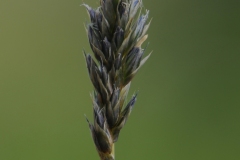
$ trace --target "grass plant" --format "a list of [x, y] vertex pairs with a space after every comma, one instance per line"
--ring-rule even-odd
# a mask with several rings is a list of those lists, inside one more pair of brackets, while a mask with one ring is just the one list
[[86, 25], [86, 29], [90, 46], [94, 56], [92, 56], [84, 51], [89, 76], [94, 87], [94, 91], [92, 95], [93, 115], [94, 119], [92, 124], [87, 119], [93, 140], [101, 160], [115, 160], [114, 149], [114, 144], [118, 139], [120, 131], [124, 126], [131, 112], [136, 101], [137, 94], [133, 95], [129, 102], [125, 102], [127, 97], [131, 82], [141, 66], [146, 62], [150, 55], [143, 57], [145, 50], [141, 46], [148, 36], [146, 33], [151, 23], [147, 22], [149, 13], [147, 9], [143, 15], [142, 12], [142, 0], [100, 0], [100, 6], [96, 9], [91, 8], [88, 4], [83, 4], [86, 8], [90, 18], [90, 23]]

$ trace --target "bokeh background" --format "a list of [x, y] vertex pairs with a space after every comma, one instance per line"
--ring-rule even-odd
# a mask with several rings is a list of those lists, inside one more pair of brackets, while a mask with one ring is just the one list
[[[144, 7], [150, 10], [150, 17], [154, 17], [149, 32], [149, 43], [148, 52], [154, 51], [150, 58], [140, 71], [133, 81], [129, 97], [137, 90], [139, 90], [138, 100], [128, 122], [122, 131], [119, 140], [116, 145], [116, 157], [120, 160], [145, 160], [149, 159], [170, 160], [240, 160], [240, 154], [240, 36], [240, 1], [236, 0], [170, 0], [144, 0]], [[82, 52], [83, 47], [87, 52], [91, 52], [83, 24], [89, 21], [84, 7], [80, 7], [82, 0], [37, 0], [0, 0], [0, 160], [94, 160], [98, 158], [84, 115], [85, 114], [92, 120], [91, 100], [89, 94], [93, 89], [88, 76], [86, 66]], [[85, 0], [85, 2], [96, 8], [99, 0]]]

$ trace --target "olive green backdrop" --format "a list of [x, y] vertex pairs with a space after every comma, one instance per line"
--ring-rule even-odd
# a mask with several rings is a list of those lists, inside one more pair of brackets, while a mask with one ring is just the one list
[[[240, 1], [236, 0], [181, 0], [144, 0], [144, 6], [150, 10], [150, 17], [154, 17], [149, 32], [149, 43], [148, 52], [154, 51], [148, 62], [142, 68], [132, 83], [130, 95], [139, 90], [138, 100], [126, 126], [121, 132], [119, 140], [116, 145], [116, 154], [117, 160], [233, 160], [240, 160], [240, 26]], [[93, 88], [88, 77], [82, 49], [91, 52], [83, 24], [89, 20], [85, 9], [80, 6], [82, 0], [0, 0], [0, 160], [94, 160], [98, 158], [84, 115], [85, 113], [92, 120], [91, 100], [89, 94]], [[98, 0], [85, 0], [89, 4], [97, 8]]]

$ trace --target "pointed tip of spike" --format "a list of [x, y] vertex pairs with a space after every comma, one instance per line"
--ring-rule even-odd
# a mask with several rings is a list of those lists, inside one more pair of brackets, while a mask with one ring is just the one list
[[133, 98], [134, 104], [137, 99], [138, 93], [134, 93], [136, 94], [134, 95]]
[[82, 51], [82, 52], [85, 57], [87, 56], [87, 54], [84, 48]]
[[80, 4], [80, 7], [84, 6], [85, 7], [88, 9], [90, 8], [88, 4], [87, 6], [86, 2], [85, 4], [84, 1], [82, 0], [82, 4]]
[[81, 6], [85, 4], [84, 1], [85, 0], [82, 0], [82, 3], [84, 3], [79, 6]]
[[84, 116], [87, 122], [90, 123], [85, 113]]
[[137, 97], [139, 93], [139, 89], [136, 91], [135, 92], [133, 96], [136, 97]]
[[88, 122], [89, 122], [89, 121], [86, 114], [84, 114], [84, 116]]

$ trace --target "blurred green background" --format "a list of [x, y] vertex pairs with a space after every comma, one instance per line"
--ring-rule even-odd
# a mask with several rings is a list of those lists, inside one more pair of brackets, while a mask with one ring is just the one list
[[[150, 10], [150, 17], [154, 17], [149, 32], [149, 44], [148, 51], [154, 51], [148, 62], [142, 68], [132, 83], [130, 95], [139, 90], [138, 100], [127, 124], [120, 134], [120, 138], [116, 145], [116, 157], [120, 160], [145, 160], [149, 159], [170, 160], [240, 160], [240, 154], [240, 23], [240, 1], [236, 0], [184, 0], [180, 1], [174, 0], [144, 0], [144, 6]], [[82, 48], [91, 53], [83, 23], [89, 21], [85, 9], [80, 6], [82, 0], [48, 0], [44, 1], [16, 0], [0, 0], [0, 160], [93, 160], [98, 158], [84, 115], [85, 114], [92, 120], [91, 100], [89, 94], [93, 89], [88, 76], [86, 66], [82, 52]], [[99, 0], [84, 0], [96, 9]]]

